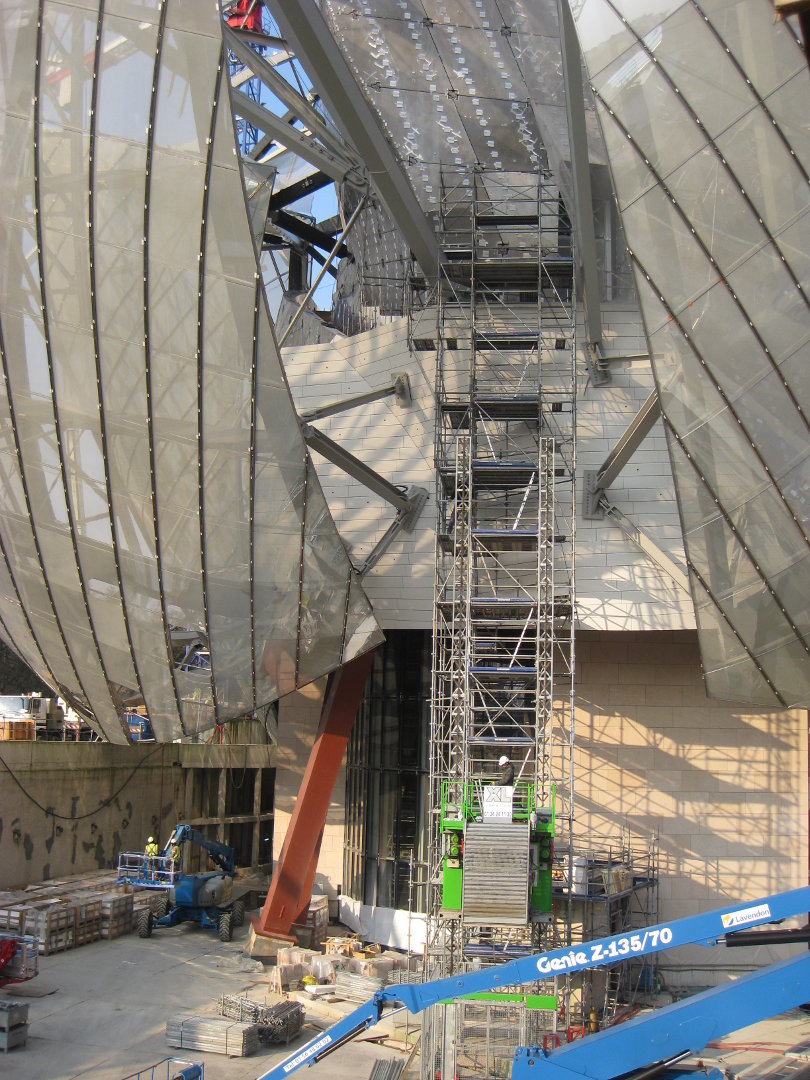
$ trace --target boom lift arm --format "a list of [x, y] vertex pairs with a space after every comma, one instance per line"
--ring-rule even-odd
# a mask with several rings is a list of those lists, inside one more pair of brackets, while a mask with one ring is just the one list
[[166, 844], [162, 854], [167, 858], [174, 847], [186, 842], [194, 843], [208, 852], [215, 865], [227, 875], [233, 876], [235, 867], [233, 848], [220, 842], [209, 839], [197, 830], [186, 824], [182, 824], [175, 827]]
[[[415, 1015], [437, 1003], [481, 992], [509, 987], [615, 963], [631, 956], [640, 957], [688, 944], [710, 946], [741, 929], [774, 922], [810, 911], [810, 886], [710, 912], [527, 957], [483, 969], [422, 984], [402, 984], [382, 988], [373, 997], [280, 1064], [262, 1075], [258, 1080], [283, 1080], [301, 1067], [310, 1066], [379, 1021], [386, 1005], [399, 1001]], [[614, 1067], [614, 1043], [596, 1049], [596, 1042], [628, 1030], [637, 1034], [623, 1037], [640, 1051], [644, 1064], [692, 1052], [692, 1042], [700, 1043], [693, 1049], [702, 1049], [710, 1039], [810, 999], [810, 954], [740, 979], [731, 985], [679, 1002], [680, 1018], [674, 1025], [685, 1032], [674, 1055], [669, 1053], [675, 1046], [673, 1020], [664, 1019], [662, 1026], [650, 1028], [648, 1041], [637, 1029], [673, 1012], [674, 1006], [582, 1040], [582, 1051], [574, 1053], [579, 1041], [546, 1054], [537, 1048], [518, 1048], [512, 1080], [535, 1074], [537, 1063], [556, 1067], [547, 1080], [572, 1080], [585, 1074], [603, 1080], [631, 1071], [633, 1064], [617, 1071]], [[592, 1070], [593, 1059], [611, 1058], [610, 1072], [602, 1076]], [[770, 977], [767, 988], [758, 989], [756, 980]], [[733, 1003], [724, 1009], [722, 1001]], [[699, 1019], [708, 1012], [707, 1022]]]
[[511, 1080], [584, 1080], [611, 1080], [661, 1062], [664, 1070], [685, 1057], [702, 1051], [710, 1041], [771, 1016], [777, 1015], [806, 1002], [810, 993], [810, 955], [806, 952], [800, 956], [745, 975], [733, 981], [563, 1046], [547, 1054], [540, 1047], [523, 1047], [516, 1049]]

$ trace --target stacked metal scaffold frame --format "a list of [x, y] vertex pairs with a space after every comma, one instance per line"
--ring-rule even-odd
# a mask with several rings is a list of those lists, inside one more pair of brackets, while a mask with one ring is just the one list
[[[557, 888], [558, 896], [570, 901], [572, 940], [576, 942], [640, 930], [659, 922], [658, 893], [660, 848], [657, 835], [646, 838], [632, 835], [626, 828], [619, 835], [610, 837], [577, 836], [573, 853], [573, 889]], [[568, 994], [566, 1024], [576, 1033], [587, 1030], [591, 1013], [595, 1012], [601, 1027], [609, 1026], [634, 1006], [638, 996], [653, 991], [660, 985], [657, 955], [641, 957], [633, 956], [610, 967], [585, 972]]]
[[[515, 765], [514, 816], [526, 818], [538, 808], [555, 809], [565, 844], [571, 842], [573, 737], [576, 339], [574, 262], [568, 219], [551, 176], [461, 171], [443, 177], [441, 262], [435, 302], [411, 319], [414, 347], [435, 341], [437, 360], [437, 418], [435, 447], [438, 515], [434, 619], [431, 748], [430, 879], [426, 971], [431, 978], [570, 939], [570, 920], [532, 914], [528, 901], [530, 867], [516, 872], [516, 895], [523, 894], [524, 916], [518, 904], [491, 902], [511, 890], [507, 857], [472, 884], [466, 869], [462, 910], [443, 910], [441, 878], [446, 837], [439, 824], [448, 806], [465, 806], [475, 820], [487, 786], [494, 782], [501, 755]], [[555, 1025], [554, 986], [537, 986], [546, 1010], [527, 1008], [526, 998], [438, 1006], [423, 1026], [423, 1075], [498, 1074], [520, 1037], [536, 1041]]]

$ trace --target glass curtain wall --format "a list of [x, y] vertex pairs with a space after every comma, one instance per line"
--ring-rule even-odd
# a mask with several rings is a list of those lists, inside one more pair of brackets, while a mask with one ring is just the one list
[[343, 546], [309, 457], [289, 393], [260, 280], [236, 148], [218, 5], [167, 0], [62, 3], [50, 0], [6, 0], [0, 25], [0, 540], [0, 640], [112, 742], [128, 742], [127, 707], [144, 705], [159, 742], [191, 736], [258, 709], [374, 647], [382, 635]]
[[371, 674], [347, 751], [346, 784], [346, 830], [344, 852], [344, 889], [348, 895], [367, 904], [424, 912], [425, 850], [425, 821], [430, 678], [430, 634], [426, 630], [388, 631], [386, 643], [376, 653]]
[[810, 81], [804, 48], [790, 20], [775, 21], [772, 3], [756, 0], [741, 3], [628, 0], [575, 0], [571, 6], [601, 126], [644, 321], [676, 486], [708, 695], [774, 707], [805, 707], [810, 699], [810, 382], [807, 376], [810, 348], [810, 157], [806, 121]]

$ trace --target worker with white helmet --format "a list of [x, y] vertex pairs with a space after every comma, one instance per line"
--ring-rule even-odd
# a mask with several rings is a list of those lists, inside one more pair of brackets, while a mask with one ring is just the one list
[[498, 764], [499, 768], [497, 780], [497, 783], [503, 786], [511, 786], [514, 784], [515, 772], [514, 767], [507, 755], [502, 755], [499, 759]]
[[146, 865], [147, 873], [150, 878], [154, 877], [155, 865], [155, 861], [159, 854], [159, 847], [153, 836], [149, 835], [144, 851], [146, 858]]

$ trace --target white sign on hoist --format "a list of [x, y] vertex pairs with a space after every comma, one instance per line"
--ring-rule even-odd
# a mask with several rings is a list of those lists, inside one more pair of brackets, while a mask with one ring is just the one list
[[484, 821], [495, 820], [512, 820], [513, 804], [513, 790], [511, 786], [489, 785], [483, 788], [482, 817]]

